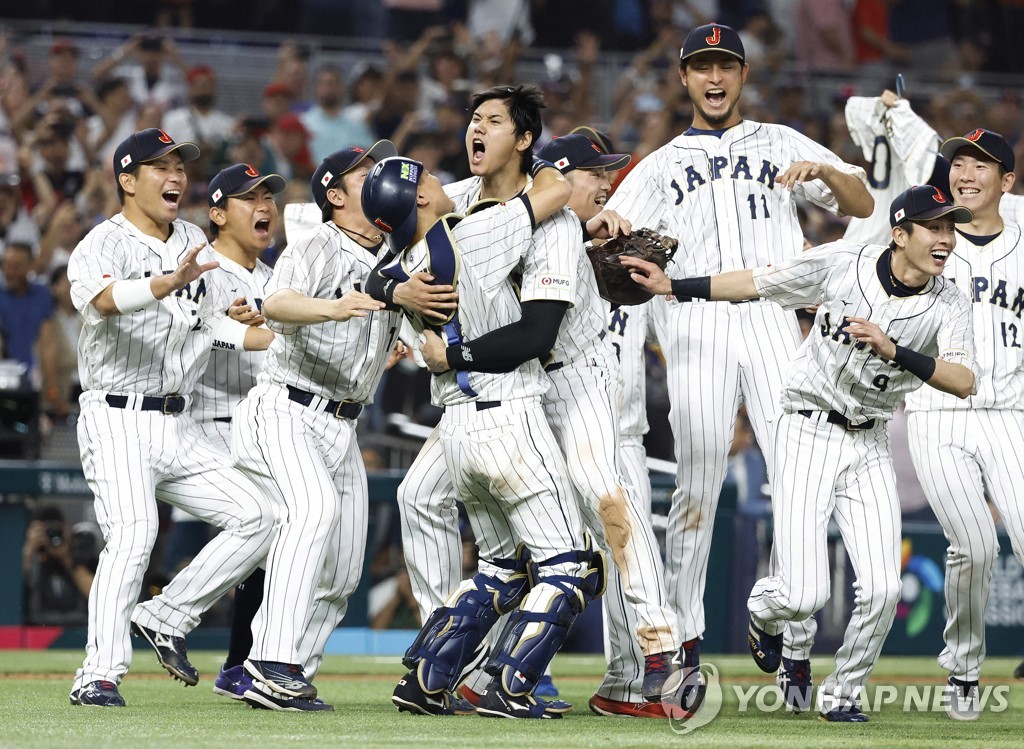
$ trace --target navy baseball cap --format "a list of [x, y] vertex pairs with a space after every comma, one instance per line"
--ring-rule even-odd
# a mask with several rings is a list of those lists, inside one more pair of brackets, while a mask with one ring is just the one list
[[385, 158], [397, 156], [397, 148], [390, 140], [379, 140], [368, 149], [352, 146], [333, 153], [325, 157], [314, 173], [311, 179], [311, 189], [315, 203], [322, 209], [326, 207], [328, 189], [335, 185], [342, 176], [352, 170], [365, 158], [370, 158], [377, 162]]
[[210, 182], [208, 188], [208, 201], [210, 206], [222, 206], [226, 204], [228, 198], [240, 196], [250, 192], [264, 182], [272, 194], [278, 194], [286, 189], [286, 180], [279, 174], [262, 174], [254, 167], [245, 163], [238, 163], [221, 170]]
[[951, 161], [959, 149], [966, 147], [972, 147], [979, 150], [1001, 165], [1009, 172], [1013, 172], [1015, 165], [1015, 156], [1012, 148], [1002, 135], [986, 129], [979, 128], [961, 137], [953, 137], [942, 143], [940, 147], [940, 154], [946, 159]]
[[616, 150], [609, 136], [605, 133], [590, 126], [583, 125], [577, 127], [570, 131], [570, 134], [583, 134], [596, 144], [606, 153], [614, 153]]
[[968, 208], [955, 205], [940, 188], [930, 185], [912, 187], [899, 194], [892, 202], [890, 208], [890, 223], [892, 228], [905, 221], [921, 221], [950, 215], [955, 223], [970, 223], [973, 219], [973, 214]]
[[149, 128], [134, 133], [120, 143], [116, 148], [113, 159], [114, 174], [116, 178], [122, 173], [130, 170], [136, 165], [153, 161], [177, 149], [183, 161], [188, 162], [198, 159], [201, 151], [194, 143], [188, 142], [176, 143], [163, 129]]
[[740, 62], [745, 62], [745, 52], [743, 44], [738, 33], [731, 27], [715, 23], [711, 23], [697, 27], [690, 31], [685, 40], [680, 52], [680, 63], [694, 55], [704, 52], [724, 52], [739, 58]]
[[408, 245], [416, 229], [418, 215], [416, 202], [418, 181], [425, 170], [421, 162], [402, 157], [389, 157], [378, 162], [367, 175], [362, 188], [362, 209], [368, 221], [388, 234], [392, 249], [396, 251], [404, 250]]
[[583, 134], [577, 133], [552, 139], [537, 154], [540, 158], [550, 162], [564, 174], [576, 169], [589, 169], [604, 168], [614, 170], [621, 169], [629, 163], [631, 156], [624, 154], [606, 154], [599, 145]]

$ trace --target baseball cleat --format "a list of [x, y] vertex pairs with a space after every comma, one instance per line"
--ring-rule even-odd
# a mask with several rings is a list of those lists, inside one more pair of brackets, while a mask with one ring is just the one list
[[[564, 700], [557, 699], [555, 700], [537, 700], [540, 704], [544, 705], [546, 712], [564, 714], [572, 711], [574, 708], [572, 704]], [[480, 694], [471, 689], [468, 685], [464, 684], [458, 688], [458, 696], [462, 698], [472, 705], [479, 706]]]
[[548, 712], [546, 703], [537, 700], [529, 694], [517, 696], [510, 695], [503, 689], [492, 682], [481, 694], [479, 703], [477, 707], [477, 713], [484, 717], [523, 719], [562, 719], [562, 712]]
[[167, 635], [133, 622], [132, 629], [134, 634], [145, 639], [156, 652], [159, 664], [174, 678], [183, 682], [187, 686], [195, 686], [199, 680], [198, 670], [188, 661], [184, 637]]
[[534, 690], [534, 695], [538, 697], [558, 697], [559, 691], [553, 682], [551, 674], [543, 674]]
[[277, 694], [285, 697], [311, 700], [317, 696], [317, 689], [304, 676], [301, 668], [297, 665], [278, 662], [247, 659], [244, 663], [244, 670], [254, 681], [258, 681], [269, 690]]
[[1024, 679], [1024, 661], [1022, 661], [1015, 669], [1013, 673], [1013, 677], [1017, 679]]
[[782, 656], [783, 637], [781, 633], [776, 635], [769, 635], [756, 625], [751, 617], [748, 629], [748, 644], [750, 652], [758, 668], [764, 672], [769, 673], [776, 673], [781, 666]]
[[240, 664], [226, 669], [222, 668], [215, 681], [212, 692], [237, 700], [242, 700], [245, 693], [252, 685], [252, 680]]
[[126, 703], [120, 694], [115, 683], [110, 681], [101, 680], [92, 682], [77, 690], [72, 691], [69, 698], [72, 705], [103, 707], [125, 707]]
[[663, 704], [648, 702], [632, 702], [612, 700], [595, 694], [590, 699], [588, 704], [592, 712], [598, 715], [613, 717], [664, 719], [668, 717]]
[[869, 722], [869, 717], [856, 706], [849, 706], [847, 707], [837, 707], [827, 712], [823, 712], [819, 713], [819, 720], [826, 722], [861, 723]]
[[310, 699], [298, 698], [286, 698], [272, 692], [263, 685], [255, 682], [252, 687], [244, 693], [242, 700], [255, 709], [263, 709], [276, 711], [297, 712], [334, 712], [334, 707], [317, 698]]
[[776, 676], [776, 682], [782, 692], [786, 709], [795, 713], [807, 712], [812, 704], [813, 684], [809, 660], [793, 660], [783, 657], [781, 667]]
[[644, 675], [641, 689], [643, 698], [649, 702], [659, 702], [664, 694], [673, 692], [679, 681], [679, 676], [682, 663], [679, 651], [668, 651], [645, 656]]
[[950, 677], [945, 688], [944, 702], [947, 715], [954, 720], [965, 721], [977, 720], [980, 716], [980, 698], [978, 682], [962, 680]]
[[[407, 712], [420, 715], [457, 715], [451, 693], [443, 691], [435, 693], [428, 693], [423, 690], [414, 672], [408, 672], [398, 683], [393, 691], [392, 702], [398, 708], [399, 712]], [[466, 700], [460, 698], [459, 702], [469, 704], [471, 711], [475, 711], [472, 705]]]

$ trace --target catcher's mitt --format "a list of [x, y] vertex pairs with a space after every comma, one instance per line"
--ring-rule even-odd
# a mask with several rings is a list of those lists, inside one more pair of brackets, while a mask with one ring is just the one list
[[674, 238], [663, 236], [650, 229], [636, 229], [629, 235], [621, 235], [601, 245], [588, 248], [588, 256], [594, 269], [600, 294], [605, 299], [616, 304], [625, 306], [642, 304], [652, 298], [653, 294], [632, 280], [629, 269], [619, 263], [620, 256], [628, 256], [655, 263], [663, 270], [676, 251], [678, 243]]

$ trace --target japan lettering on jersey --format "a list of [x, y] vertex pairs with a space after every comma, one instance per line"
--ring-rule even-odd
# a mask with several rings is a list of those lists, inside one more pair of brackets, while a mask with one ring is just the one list
[[974, 368], [974, 343], [972, 333], [971, 306], [963, 293], [943, 277], [931, 279], [922, 292], [908, 297], [890, 296], [878, 276], [879, 262], [888, 263], [888, 248], [875, 245], [859, 246], [840, 241], [820, 246], [786, 262], [754, 270], [754, 281], [759, 294], [792, 310], [819, 304], [811, 332], [799, 349], [780, 398], [784, 411], [813, 410], [837, 410], [853, 422], [889, 418], [907, 393], [923, 385], [922, 381], [895, 363], [876, 355], [868, 345], [858, 341], [846, 330], [850, 317], [861, 317], [878, 325], [895, 343], [920, 353]]
[[[264, 351], [248, 351], [214, 348], [203, 374], [198, 381], [193, 392], [192, 415], [198, 421], [231, 417], [234, 406], [246, 395], [255, 383], [265, 355]], [[262, 310], [263, 300], [273, 272], [271, 268], [260, 260], [251, 271], [213, 249], [220, 267], [207, 273], [209, 277], [223, 283], [228, 295], [232, 301], [240, 297], [245, 297], [246, 303], [255, 309]]]
[[[80, 375], [83, 389], [149, 395], [188, 394], [205, 367], [214, 342], [214, 328], [224, 320], [230, 301], [222, 284], [204, 274], [177, 292], [134, 313], [103, 318], [90, 302], [111, 283], [173, 273], [189, 250], [207, 241], [201, 229], [182, 220], [174, 220], [166, 243], [143, 233], [120, 213], [91, 230], [71, 254], [68, 271], [73, 302], [86, 321], [79, 343]], [[213, 251], [207, 247], [200, 252], [196, 261], [201, 264], [215, 260]]]
[[706, 134], [682, 134], [643, 159], [625, 178], [606, 206], [628, 218], [634, 227], [650, 228], [678, 239], [680, 248], [668, 269], [671, 277], [694, 277], [766, 265], [798, 254], [803, 248], [803, 238], [796, 211], [796, 196], [800, 195], [833, 212], [839, 211], [835, 197], [821, 180], [812, 180], [790, 191], [778, 184], [777, 179], [792, 163], [805, 160], [832, 164], [837, 170], [864, 178], [863, 169], [842, 162], [834, 153], [786, 126], [745, 121], [717, 136]]
[[[292, 326], [272, 322], [268, 324], [277, 335], [268, 350], [259, 381], [292, 386], [330, 400], [346, 400], [366, 404], [370, 403], [398, 333], [399, 312], [382, 310], [341, 322], [331, 321], [314, 325]], [[351, 290], [362, 291], [367, 277], [377, 262], [377, 255], [348, 238], [333, 222], [326, 222], [315, 231], [287, 247], [275, 266], [273, 276], [267, 290], [266, 298], [283, 289], [290, 289], [302, 295], [320, 299], [339, 299]]]
[[971, 303], [973, 314], [973, 335], [976, 347], [977, 369], [976, 393], [965, 400], [930, 388], [907, 396], [907, 411], [924, 410], [987, 408], [1020, 409], [1024, 408], [1024, 297], [1024, 250], [1020, 226], [1004, 220], [1004, 230], [985, 246], [977, 246], [960, 235], [944, 270], [944, 276], [965, 294]]
[[[887, 107], [880, 97], [855, 97], [848, 98], [845, 109], [846, 122], [852, 139], [860, 148], [867, 163], [867, 185], [876, 207], [889, 205], [896, 196], [912, 186], [925, 184], [934, 172], [941, 140], [935, 130], [913, 111], [906, 100], [900, 100], [894, 108]], [[887, 244], [892, 236], [886, 210], [875, 210], [870, 217], [860, 218], [852, 217], [843, 238], [854, 243]]]

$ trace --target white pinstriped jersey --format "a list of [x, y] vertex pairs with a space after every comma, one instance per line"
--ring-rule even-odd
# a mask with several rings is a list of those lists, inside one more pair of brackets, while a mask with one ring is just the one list
[[1024, 226], [1024, 195], [1020, 195], [1008, 193], [1004, 193], [1000, 202], [999, 212], [1002, 218], [1020, 226]]
[[[234, 406], [245, 396], [255, 383], [265, 355], [263, 351], [232, 351], [215, 348], [212, 352], [205, 371], [197, 383], [193, 392], [192, 415], [197, 421], [231, 417]], [[262, 305], [273, 270], [259, 259], [252, 271], [215, 250], [215, 255], [221, 266], [209, 273], [223, 283], [230, 301], [244, 296], [248, 304], [257, 309], [262, 309]]]
[[[223, 320], [230, 302], [223, 284], [207, 273], [178, 292], [133, 313], [103, 318], [90, 302], [112, 282], [173, 273], [187, 252], [207, 240], [201, 229], [181, 220], [175, 220], [166, 243], [143, 233], [120, 213], [91, 230], [71, 254], [68, 270], [74, 304], [86, 320], [78, 346], [80, 377], [83, 389], [147, 395], [189, 394], [206, 365], [214, 341], [213, 326]], [[204, 264], [216, 259], [208, 246], [199, 253], [197, 261]]]
[[960, 236], [944, 270], [944, 276], [963, 291], [972, 304], [973, 318], [973, 335], [977, 358], [975, 394], [967, 399], [960, 399], [927, 387], [907, 397], [907, 411], [950, 409], [1024, 409], [1024, 323], [1021, 318], [1024, 307], [1024, 243], [1020, 226], [1004, 220], [1004, 230], [992, 241], [980, 247]]
[[621, 436], [642, 436], [649, 431], [646, 404], [646, 365], [645, 342], [657, 340], [654, 322], [659, 315], [663, 316], [667, 308], [664, 298], [656, 297], [646, 304], [619, 307], [608, 311], [608, 341], [617, 355], [623, 394], [620, 410], [619, 429]]
[[[459, 317], [463, 339], [473, 340], [487, 333], [518, 321], [522, 316], [519, 297], [509, 275], [533, 245], [533, 228], [530, 214], [521, 200], [516, 199], [470, 215], [459, 222], [449, 231], [460, 256], [459, 291]], [[460, 390], [454, 371], [433, 376], [431, 384], [434, 405], [447, 406], [474, 400], [497, 401], [541, 395], [550, 385], [537, 359], [526, 362], [513, 372], [501, 374], [469, 372], [469, 385], [478, 394], [476, 399]], [[422, 253], [422, 246], [416, 245], [406, 252]]]
[[930, 279], [923, 291], [908, 297], [890, 296], [880, 280], [877, 269], [889, 248], [875, 245], [855, 245], [841, 241], [820, 246], [784, 263], [754, 270], [754, 279], [758, 294], [792, 310], [819, 304], [812, 330], [798, 351], [780, 399], [783, 411], [836, 410], [855, 423], [870, 419], [889, 419], [904, 396], [924, 383], [895, 363], [874, 354], [869, 346], [856, 340], [845, 330], [849, 317], [862, 317], [876, 324], [898, 344], [923, 354], [974, 368], [974, 345], [971, 326], [971, 306], [963, 293], [945, 278]]
[[[277, 335], [268, 350], [258, 381], [292, 386], [330, 400], [346, 400], [366, 404], [371, 402], [398, 333], [399, 312], [383, 310], [369, 313], [365, 318], [355, 317], [343, 322], [331, 321], [313, 325], [291, 326], [270, 322], [270, 327]], [[322, 224], [317, 231], [289, 245], [276, 263], [266, 298], [283, 289], [290, 289], [304, 296], [329, 300], [340, 298], [352, 290], [362, 291], [366, 280], [377, 261], [377, 254], [359, 245], [342, 232], [337, 225], [330, 221]]]
[[706, 134], [680, 135], [645, 158], [627, 175], [606, 206], [629, 219], [634, 227], [650, 228], [679, 240], [679, 250], [666, 270], [675, 278], [711, 275], [726, 271], [763, 266], [801, 253], [803, 238], [797, 215], [795, 196], [801, 194], [819, 206], [838, 212], [838, 202], [824, 183], [817, 179], [788, 191], [775, 181], [792, 163], [803, 160], [831, 164], [842, 172], [865, 178], [862, 169], [842, 162], [834, 153], [786, 126], [744, 121], [718, 136]]
[[851, 218], [843, 239], [855, 243], [887, 244], [892, 236], [886, 208], [897, 195], [912, 186], [925, 184], [933, 172], [941, 140], [935, 130], [912, 110], [908, 101], [900, 100], [895, 107], [889, 108], [882, 102], [881, 97], [849, 97], [844, 112], [852, 141], [859, 146], [868, 164], [867, 177], [868, 190], [875, 201], [876, 210], [867, 218]]

